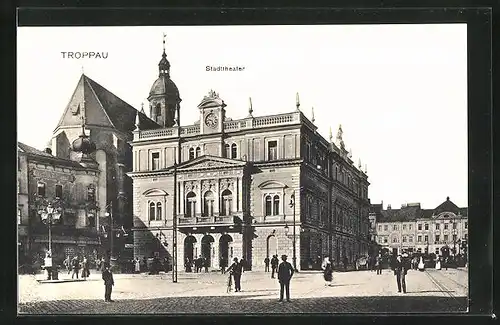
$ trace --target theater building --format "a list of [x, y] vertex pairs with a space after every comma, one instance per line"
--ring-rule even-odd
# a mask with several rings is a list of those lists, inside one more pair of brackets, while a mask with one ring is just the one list
[[[301, 111], [298, 96], [296, 106], [288, 112], [267, 116], [255, 116], [250, 101], [246, 118], [235, 120], [230, 118], [231, 109], [242, 109], [227, 107], [221, 95], [212, 90], [202, 98], [197, 107], [185, 107], [184, 110], [197, 110], [200, 119], [195, 124], [182, 126], [180, 122], [182, 116], [180, 93], [170, 75], [170, 64], [164, 51], [159, 65], [159, 75], [149, 94], [149, 117], [160, 127], [144, 129], [140, 119], [136, 120], [131, 144], [133, 153], [132, 170], [128, 175], [133, 179], [133, 216], [134, 256], [139, 258], [157, 256], [171, 263], [174, 249], [177, 253], [177, 268], [182, 271], [185, 260], [201, 256], [207, 258], [211, 268], [219, 268], [220, 259], [244, 258], [253, 269], [261, 269], [266, 256], [287, 254], [291, 263], [295, 254], [297, 269], [319, 268], [318, 259], [330, 254], [337, 265], [345, 255], [351, 263], [358, 255], [367, 255], [370, 246], [368, 180], [360, 165], [355, 166], [343, 141], [340, 126], [335, 140], [330, 129], [330, 139], [323, 138], [318, 132], [313, 119], [309, 120]], [[178, 245], [174, 248], [174, 231]]]

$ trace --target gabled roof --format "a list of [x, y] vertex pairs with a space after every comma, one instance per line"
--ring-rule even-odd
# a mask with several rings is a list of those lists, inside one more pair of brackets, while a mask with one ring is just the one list
[[136, 114], [139, 113], [139, 118], [140, 128], [143, 130], [162, 127], [156, 123], [127, 103], [87, 76], [82, 74], [73, 94], [56, 128], [63, 126], [68, 126], [81, 125], [82, 122], [81, 117], [84, 112], [87, 126], [95, 126], [112, 127], [122, 132], [129, 133], [135, 129], [135, 122]]
[[443, 212], [452, 212], [458, 215], [460, 211], [459, 207], [455, 205], [452, 201], [451, 202], [448, 196], [446, 200], [447, 201], [445, 201], [437, 207], [434, 210], [434, 215], [437, 215]]
[[18, 151], [19, 151], [37, 160], [41, 161], [50, 162], [57, 165], [62, 166], [66, 166], [75, 168], [80, 169], [86, 169], [77, 162], [72, 160], [58, 157], [32, 147], [18, 141]]

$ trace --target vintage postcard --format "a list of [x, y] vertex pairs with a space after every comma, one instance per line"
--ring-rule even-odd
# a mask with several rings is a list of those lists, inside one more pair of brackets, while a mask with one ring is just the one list
[[150, 314], [435, 313], [468, 311], [467, 24], [389, 24], [385, 25], [189, 26], [122, 27], [19, 27], [17, 32], [18, 200], [18, 313], [23, 314]]

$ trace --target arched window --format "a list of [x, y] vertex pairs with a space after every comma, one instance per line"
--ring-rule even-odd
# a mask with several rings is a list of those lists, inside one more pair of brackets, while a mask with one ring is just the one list
[[203, 212], [204, 216], [209, 217], [213, 216], [214, 202], [214, 196], [212, 192], [211, 191], [207, 191], [204, 196], [204, 210]]
[[267, 195], [265, 198], [265, 215], [267, 216], [271, 216], [272, 214], [272, 199], [270, 195]]
[[202, 148], [198, 147], [196, 149], [196, 157], [202, 156], [201, 155], [201, 149]]
[[196, 213], [196, 195], [192, 192], [191, 192], [187, 194], [186, 199], [186, 215], [189, 217], [195, 217]]
[[232, 156], [230, 155], [231, 153], [230, 145], [229, 144], [225, 144], [225, 156], [226, 158], [230, 158]]
[[149, 205], [149, 219], [150, 221], [154, 221], [156, 219], [155, 212], [156, 214], [155, 204], [154, 202], [150, 202]]
[[221, 206], [221, 215], [226, 216], [230, 216], [232, 212], [232, 193], [231, 191], [226, 189], [226, 190], [223, 191], [221, 195], [222, 196], [221, 201], [222, 199]]
[[156, 205], [156, 219], [154, 220], [161, 220], [162, 218], [162, 206], [161, 202], [157, 202]]
[[155, 107], [155, 114], [157, 117], [161, 115], [161, 104], [159, 103], [157, 103]]
[[279, 207], [280, 199], [278, 195], [274, 195], [273, 200], [273, 215], [279, 215]]
[[195, 150], [194, 148], [190, 148], [189, 151], [189, 160], [191, 160], [195, 158]]
[[237, 145], [233, 143], [231, 146], [231, 157], [232, 159], [236, 159], [237, 157]]

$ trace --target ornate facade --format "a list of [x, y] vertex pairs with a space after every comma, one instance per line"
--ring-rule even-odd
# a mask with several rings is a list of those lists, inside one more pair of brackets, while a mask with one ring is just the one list
[[401, 253], [402, 249], [412, 252], [441, 254], [444, 247], [448, 247], [451, 251], [451, 255], [467, 253], [462, 251], [463, 243], [468, 241], [468, 223], [467, 208], [459, 208], [448, 198], [444, 202], [434, 209], [422, 209], [419, 203], [411, 203], [403, 205], [400, 209], [392, 209], [390, 205], [384, 211], [382, 204], [376, 204], [372, 205], [370, 216], [375, 222], [374, 232], [378, 243], [382, 248], [386, 248], [392, 253]]
[[[330, 254], [338, 264], [345, 255], [352, 262], [357, 255], [367, 255], [370, 243], [368, 214], [369, 208], [367, 174], [361, 170], [361, 164], [355, 166], [344, 144], [340, 126], [335, 142], [330, 130], [330, 139], [326, 140], [317, 131], [317, 127], [301, 111], [298, 97], [296, 109], [284, 114], [254, 117], [251, 102], [246, 119], [233, 120], [227, 116], [226, 105], [217, 92], [211, 90], [198, 105], [199, 121], [192, 125], [180, 126], [180, 95], [169, 73], [170, 64], [164, 51], [159, 65], [160, 77], [154, 82], [149, 95], [151, 116], [161, 127], [144, 129], [141, 120], [137, 119], [131, 143], [133, 153], [132, 170], [128, 175], [133, 179], [133, 213], [134, 257], [151, 257], [156, 255], [172, 263], [172, 253], [177, 250], [177, 268], [182, 269], [186, 259], [202, 256], [206, 257], [211, 267], [219, 268], [220, 259], [245, 258], [254, 269], [264, 268], [263, 260], [266, 256], [286, 254], [292, 259], [295, 249], [297, 268], [305, 269], [318, 266], [317, 259]], [[174, 248], [174, 230], [178, 246]]]

